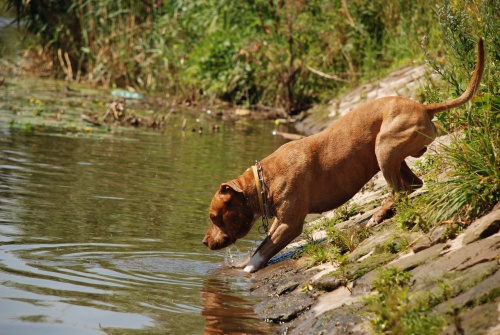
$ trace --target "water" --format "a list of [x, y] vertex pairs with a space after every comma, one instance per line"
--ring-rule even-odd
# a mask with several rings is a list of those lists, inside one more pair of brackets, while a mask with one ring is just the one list
[[[207, 214], [209, 201], [221, 183], [237, 176], [257, 159], [265, 157], [283, 143], [282, 139], [272, 136], [273, 123], [242, 121], [234, 122], [218, 120], [220, 131], [213, 133], [181, 132], [182, 115], [172, 118], [164, 131], [125, 131], [99, 136], [95, 134], [67, 134], [50, 128], [27, 132], [21, 127], [0, 127], [0, 334], [235, 334], [272, 334], [272, 326], [256, 318], [252, 307], [259, 301], [249, 295], [250, 278], [238, 270], [231, 270], [224, 266], [224, 251], [210, 251], [200, 242], [209, 225]], [[243, 250], [251, 248], [263, 238], [254, 231], [237, 245]], [[10, 97], [0, 109], [0, 121], [8, 121], [10, 115], [4, 105], [17, 103]]]

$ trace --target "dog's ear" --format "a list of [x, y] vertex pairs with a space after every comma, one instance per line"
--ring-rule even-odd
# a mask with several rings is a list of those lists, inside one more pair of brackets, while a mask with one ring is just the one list
[[243, 193], [243, 191], [239, 185], [237, 184], [236, 180], [232, 180], [227, 182], [220, 185], [219, 192], [219, 196], [226, 202], [230, 200], [232, 196], [239, 193]]

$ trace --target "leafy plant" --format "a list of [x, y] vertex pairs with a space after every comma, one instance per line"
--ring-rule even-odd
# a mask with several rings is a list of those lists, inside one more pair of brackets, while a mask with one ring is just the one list
[[441, 222], [453, 216], [460, 222], [468, 222], [484, 213], [500, 200], [500, 151], [500, 124], [499, 111], [478, 110], [471, 127], [464, 131], [464, 135], [462, 139], [457, 136], [450, 147], [443, 147], [443, 154], [450, 169], [448, 179], [427, 185], [429, 191], [427, 220], [435, 222]]
[[326, 229], [327, 236], [330, 243], [336, 247], [337, 247], [341, 254], [354, 251], [360, 243], [371, 235], [371, 229], [363, 225], [357, 225], [346, 229], [340, 230], [334, 227], [330, 227]]
[[248, 2], [225, 0], [206, 1], [202, 0], [149, 2], [134, 0], [119, 1], [99, 0], [67, 1], [46, 0], [7, 0], [8, 6], [17, 12], [17, 21], [38, 37], [37, 44], [26, 60], [28, 71], [39, 71], [39, 64], [54, 64], [50, 69], [54, 75], [70, 81], [87, 81], [95, 84], [131, 88], [174, 96], [189, 102], [202, 98], [219, 99], [242, 105], [266, 105], [280, 108], [285, 116], [297, 113], [315, 102], [328, 100], [338, 92], [381, 74], [383, 70], [411, 60], [421, 53], [415, 41], [426, 31], [421, 26], [433, 30], [436, 24], [429, 3], [423, 0], [403, 3], [399, 0], [310, 1], [306, 2], [257, 0]]
[[424, 214], [426, 206], [425, 202], [427, 197], [424, 195], [420, 195], [422, 196], [412, 199], [405, 197], [397, 197], [396, 202], [396, 213], [394, 219], [403, 229], [410, 230], [417, 228], [425, 232], [427, 232], [431, 226], [429, 222], [425, 217]]
[[430, 313], [426, 304], [426, 299], [420, 299], [411, 295], [409, 291], [411, 283], [411, 273], [395, 268], [388, 268], [379, 271], [378, 275], [373, 284], [374, 293], [365, 298], [369, 315], [369, 320], [374, 331], [378, 334], [439, 334], [445, 322], [445, 318]]

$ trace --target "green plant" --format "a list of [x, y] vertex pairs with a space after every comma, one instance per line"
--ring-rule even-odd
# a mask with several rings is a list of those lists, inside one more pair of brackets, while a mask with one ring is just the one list
[[423, 212], [425, 204], [426, 196], [422, 196], [415, 198], [411, 199], [407, 197], [402, 196], [396, 198], [396, 213], [394, 219], [403, 229], [410, 230], [417, 228], [425, 232], [429, 230], [430, 226], [429, 222], [424, 216]]
[[85, 81], [102, 85], [127, 87], [175, 96], [190, 102], [200, 98], [221, 99], [243, 105], [268, 105], [279, 108], [287, 115], [296, 113], [315, 102], [328, 100], [336, 93], [377, 76], [387, 69], [416, 58], [421, 53], [416, 42], [427, 30], [435, 30], [436, 21], [432, 16], [432, 5], [424, 0], [403, 3], [399, 0], [310, 1], [306, 2], [257, 0], [248, 2], [227, 0], [159, 1], [147, 2], [135, 0], [116, 1], [102, 0], [63, 1], [53, 0], [6, 0], [9, 7], [15, 10], [18, 22], [38, 37], [36, 45], [27, 58], [31, 71], [39, 72], [41, 64], [54, 64], [49, 70], [56, 76], [72, 81]]
[[407, 238], [398, 236], [394, 236], [388, 239], [380, 246], [379, 251], [382, 252], [393, 254], [397, 254], [407, 249], [409, 245], [409, 242]]
[[455, 216], [458, 222], [468, 222], [484, 213], [500, 200], [500, 150], [500, 110], [482, 108], [477, 110], [469, 128], [464, 131], [464, 137], [455, 136], [452, 144], [448, 147], [443, 147], [443, 156], [449, 168], [448, 179], [426, 185], [429, 191], [428, 204], [428, 211], [425, 216], [427, 221], [440, 222]]
[[410, 295], [409, 291], [411, 283], [411, 273], [395, 268], [389, 268], [379, 271], [378, 275], [373, 284], [374, 293], [365, 298], [370, 323], [374, 331], [378, 334], [429, 334], [439, 334], [445, 322], [444, 318], [430, 313], [426, 305], [426, 300]]
[[338, 249], [333, 246], [317, 241], [308, 240], [302, 249], [301, 256], [306, 257], [308, 267], [310, 267], [330, 262], [330, 263], [336, 260], [339, 254]]
[[354, 251], [360, 243], [371, 235], [371, 229], [363, 225], [356, 225], [349, 228], [342, 230], [330, 226], [326, 230], [328, 241], [337, 248], [341, 254]]
[[330, 227], [347, 220], [351, 217], [359, 213], [360, 211], [359, 205], [350, 201], [348, 201], [343, 205], [335, 209], [332, 216], [325, 224], [326, 227]]

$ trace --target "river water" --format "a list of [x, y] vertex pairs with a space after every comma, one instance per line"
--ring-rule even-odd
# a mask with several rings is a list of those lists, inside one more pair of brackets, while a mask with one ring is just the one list
[[[17, 102], [11, 98], [1, 100], [0, 121], [4, 121], [0, 131], [0, 328], [3, 335], [22, 334], [267, 334], [272, 332], [272, 325], [256, 318], [252, 308], [259, 301], [249, 295], [250, 276], [224, 267], [224, 251], [210, 251], [201, 242], [209, 223], [207, 212], [211, 198], [221, 183], [237, 176], [258, 159], [263, 158], [284, 143], [283, 139], [272, 136], [273, 124], [268, 121], [216, 121], [220, 127], [218, 132], [182, 132], [180, 125], [184, 118], [174, 115], [164, 131], [123, 130], [99, 136], [88, 131], [74, 134], [52, 129], [16, 127], [6, 125]], [[253, 232], [237, 245], [243, 249], [250, 248], [262, 240], [254, 227]], [[28, 98], [37, 92], [26, 93], [22, 104], [29, 104]], [[47, 108], [45, 118], [51, 118]]]

